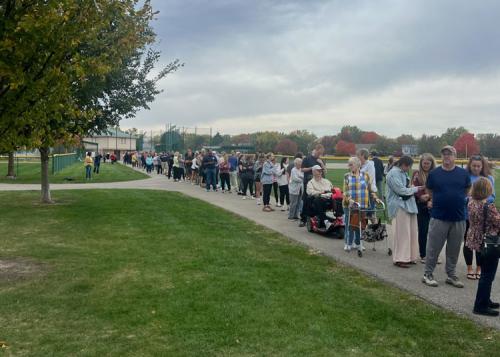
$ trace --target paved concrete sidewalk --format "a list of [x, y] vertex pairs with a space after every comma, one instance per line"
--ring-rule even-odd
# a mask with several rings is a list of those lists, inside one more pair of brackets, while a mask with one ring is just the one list
[[[462, 256], [457, 267], [458, 276], [465, 283], [465, 288], [461, 289], [454, 288], [444, 283], [446, 276], [444, 269], [444, 264], [436, 266], [435, 277], [441, 286], [434, 288], [425, 286], [421, 281], [423, 273], [423, 265], [419, 264], [408, 269], [403, 269], [393, 266], [391, 257], [387, 255], [384, 242], [377, 244], [377, 250], [373, 252], [371, 244], [367, 244], [363, 257], [359, 258], [355, 252], [347, 253], [343, 251], [343, 240], [331, 239], [315, 234], [309, 233], [303, 228], [298, 227], [297, 223], [287, 219], [287, 212], [282, 212], [278, 209], [274, 212], [266, 213], [261, 210], [261, 206], [257, 206], [255, 200], [242, 200], [240, 195], [216, 192], [207, 192], [199, 187], [183, 182], [175, 183], [163, 176], [152, 175], [150, 179], [114, 183], [62, 184], [51, 185], [51, 190], [86, 189], [154, 189], [180, 192], [216, 205], [278, 232], [289, 238], [301, 243], [338, 261], [347, 264], [418, 296], [434, 304], [448, 309], [482, 324], [500, 329], [500, 318], [483, 317], [472, 314], [472, 308], [476, 291], [477, 281], [466, 280], [466, 269]], [[40, 185], [0, 184], [0, 191], [23, 190], [40, 190]], [[494, 282], [492, 297], [496, 301], [500, 300], [500, 286], [498, 282]]]

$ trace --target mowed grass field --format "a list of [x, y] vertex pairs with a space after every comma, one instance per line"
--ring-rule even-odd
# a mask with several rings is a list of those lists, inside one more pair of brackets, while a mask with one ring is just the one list
[[[118, 163], [114, 164], [106, 163], [101, 163], [99, 174], [92, 174], [92, 180], [88, 182], [85, 178], [85, 169], [82, 162], [77, 162], [52, 175], [51, 172], [51, 167], [49, 167], [50, 183], [81, 183], [90, 182], [94, 183], [105, 182], [113, 182], [146, 179], [148, 177], [146, 174], [136, 171], [129, 167]], [[5, 178], [7, 171], [7, 163], [0, 161], [0, 183], [36, 184], [40, 182], [40, 176], [41, 168], [40, 163], [19, 163], [16, 167], [16, 172], [17, 176], [15, 180]]]
[[496, 356], [500, 347], [500, 332], [477, 326], [470, 321], [430, 305], [411, 295], [375, 280], [294, 243], [278, 234], [209, 204], [171, 192], [127, 190], [53, 191], [54, 205], [40, 205], [38, 192], [0, 192], [0, 261], [4, 269], [0, 270], [0, 340], [6, 344], [5, 355], [26, 356], [310, 356]]

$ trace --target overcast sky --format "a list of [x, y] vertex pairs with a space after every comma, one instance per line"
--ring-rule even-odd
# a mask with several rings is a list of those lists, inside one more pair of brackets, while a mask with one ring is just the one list
[[424, 133], [439, 134], [449, 127], [464, 126], [474, 132], [500, 132], [500, 1], [438, 0], [337, 0], [326, 1], [190, 0], [152, 0], [154, 8], [160, 12], [155, 23], [163, 65], [178, 57], [186, 66], [162, 81], [161, 86], [164, 91], [151, 106], [151, 110], [140, 112], [135, 119], [123, 121], [122, 128], [135, 127], [148, 130], [160, 129], [168, 122], [187, 127], [211, 127], [225, 134], [269, 130], [290, 131], [296, 129], [308, 129], [319, 135], [335, 134], [344, 125], [354, 125], [390, 136], [406, 133], [417, 135]]

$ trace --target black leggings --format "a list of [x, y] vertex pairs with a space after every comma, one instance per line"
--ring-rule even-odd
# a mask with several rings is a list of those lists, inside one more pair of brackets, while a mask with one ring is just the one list
[[270, 202], [270, 197], [273, 184], [263, 184], [263, 202], [264, 206], [268, 206]]
[[[463, 253], [466, 264], [466, 265], [471, 266], [473, 263], [473, 251], [464, 244], [463, 247]], [[476, 265], [477, 267], [481, 267], [482, 259], [481, 252], [476, 251]], [[466, 220], [466, 228], [464, 242], [465, 242], [470, 225], [469, 220]]]
[[312, 200], [312, 205], [314, 209], [316, 215], [319, 219], [319, 222], [320, 226], [323, 225], [325, 220], [327, 220], [326, 213], [327, 209], [331, 208], [332, 206], [332, 201], [330, 200], [325, 200], [320, 197], [314, 197]]
[[228, 173], [220, 173], [220, 175], [221, 189], [224, 190], [227, 185], [227, 190], [229, 191], [231, 190], [230, 179], [230, 174]]
[[254, 196], [253, 195], [254, 182], [253, 178], [249, 177], [242, 176], [243, 188], [243, 195], [246, 195], [247, 189], [248, 186], [250, 193], [250, 195]]
[[273, 182], [272, 186], [273, 188], [274, 195], [276, 203], [280, 202], [279, 201], [278, 191], [278, 187], [279, 187], [277, 182]]
[[280, 204], [283, 205], [286, 199], [286, 204], [289, 205], [290, 205], [289, 188], [289, 186], [287, 185], [281, 185], [283, 186], [279, 186], [280, 200]]

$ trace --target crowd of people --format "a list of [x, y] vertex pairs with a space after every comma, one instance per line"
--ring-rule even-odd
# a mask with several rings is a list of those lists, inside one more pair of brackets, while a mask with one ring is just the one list
[[[498, 316], [498, 303], [491, 301], [490, 294], [498, 263], [498, 254], [484, 254], [482, 241], [484, 234], [497, 236], [500, 230], [500, 215], [495, 206], [494, 179], [488, 159], [479, 155], [470, 157], [465, 169], [455, 165], [456, 151], [453, 146], [445, 146], [441, 151], [442, 164], [438, 166], [434, 157], [430, 153], [421, 155], [418, 169], [412, 170], [414, 162], [410, 156], [403, 156], [396, 160], [391, 158], [386, 166], [376, 153], [361, 148], [347, 163], [348, 171], [339, 185], [342, 189], [345, 227], [345, 252], [364, 249], [360, 228], [353, 223], [354, 211], [367, 212], [359, 220], [378, 221], [373, 208], [384, 201], [391, 224], [393, 242], [392, 257], [395, 267], [409, 268], [420, 262], [424, 267], [422, 282], [428, 286], [435, 287], [439, 285], [433, 275], [436, 265], [441, 263], [439, 256], [446, 242], [445, 270], [447, 275], [446, 283], [457, 288], [465, 287], [456, 274], [456, 267], [461, 251], [467, 265], [466, 278], [479, 281], [474, 313]], [[299, 226], [304, 227], [308, 218], [314, 215], [322, 226], [327, 228], [331, 223], [325, 214], [329, 204], [322, 195], [332, 191], [333, 185], [326, 177], [327, 169], [323, 160], [324, 150], [323, 145], [317, 145], [307, 157], [299, 152], [291, 160], [284, 156], [278, 160], [273, 153], [242, 154], [237, 152], [219, 153], [209, 150], [163, 153], [131, 153], [128, 163], [151, 173], [162, 174], [176, 182], [187, 182], [201, 187], [207, 191], [240, 195], [242, 199], [254, 199], [264, 212], [288, 211], [288, 220], [299, 221]], [[477, 264], [473, 268], [474, 256]]]

